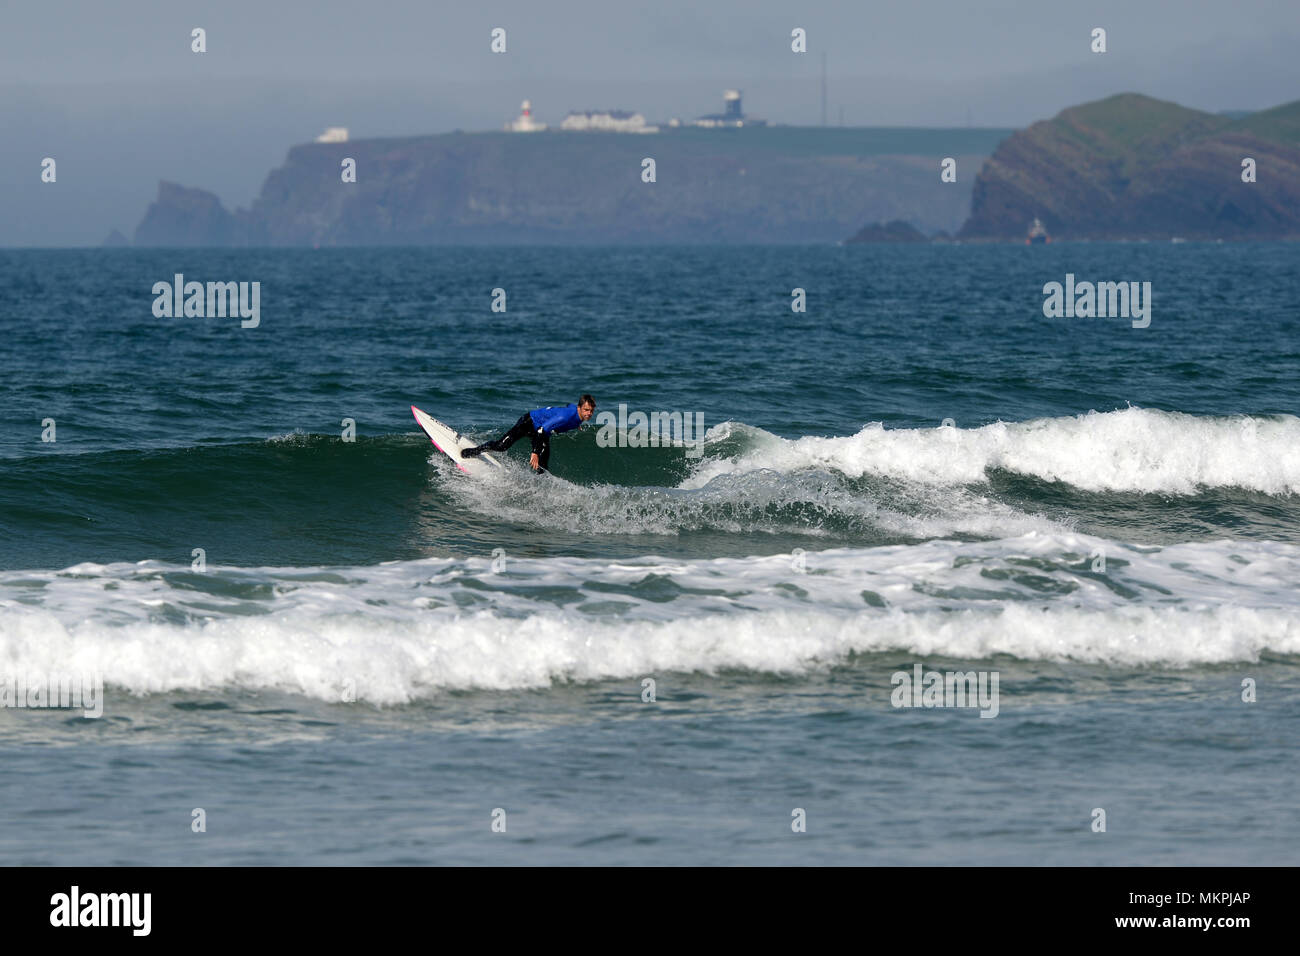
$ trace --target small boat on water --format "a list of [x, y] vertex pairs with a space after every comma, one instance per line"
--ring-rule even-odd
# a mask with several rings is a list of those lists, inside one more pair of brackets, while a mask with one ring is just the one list
[[1050, 237], [1046, 229], [1041, 220], [1035, 217], [1030, 225], [1026, 240], [1026, 244], [1044, 244], [1050, 242]]

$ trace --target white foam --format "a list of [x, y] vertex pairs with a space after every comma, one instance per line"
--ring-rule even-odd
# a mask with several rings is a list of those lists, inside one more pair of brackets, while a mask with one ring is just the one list
[[[507, 559], [504, 574], [492, 574], [490, 559], [395, 562], [368, 568], [212, 570], [209, 588], [196, 590], [196, 575], [150, 562], [0, 574], [0, 673], [99, 673], [108, 685], [136, 694], [240, 688], [286, 690], [325, 700], [340, 700], [350, 685], [361, 700], [394, 705], [457, 689], [531, 689], [562, 680], [629, 679], [683, 672], [733, 669], [796, 674], [842, 662], [852, 653], [893, 652], [977, 661], [998, 654], [1035, 659], [1088, 661], [1115, 666], [1173, 666], [1256, 661], [1262, 653], [1300, 655], [1300, 548], [1277, 543], [1214, 542], [1145, 549], [1071, 534], [1029, 534], [1012, 540], [815, 551], [794, 562], [790, 555], [710, 560], [639, 559], [615, 563], [567, 558]], [[1097, 552], [1105, 553], [1105, 572], [1092, 570]]]
[[1293, 416], [1200, 417], [1174, 412], [1129, 408], [1117, 411], [1015, 423], [996, 423], [976, 428], [887, 429], [877, 422], [848, 437], [810, 437], [788, 440], [748, 426], [733, 424], [729, 434], [745, 434], [750, 446], [734, 458], [706, 459], [684, 487], [702, 487], [719, 476], [764, 469], [786, 473], [804, 469], [823, 469], [854, 477], [881, 476], [939, 485], [971, 484], [985, 481], [989, 469], [1000, 469], [1093, 491], [1127, 491], [1187, 495], [1208, 487], [1237, 487], [1275, 495], [1300, 493], [1300, 418]]
[[1064, 529], [1063, 523], [1025, 513], [967, 488], [915, 484], [911, 489], [891, 489], [888, 496], [847, 487], [842, 476], [808, 471], [789, 473], [764, 468], [717, 473], [704, 487], [692, 479], [678, 488], [574, 484], [554, 477], [539, 482], [505, 474], [486, 481], [451, 481], [444, 487], [460, 506], [500, 521], [583, 534], [678, 534], [688, 531], [713, 530], [731, 533], [785, 533], [821, 537], [846, 534], [922, 538], [959, 534], [995, 537]]

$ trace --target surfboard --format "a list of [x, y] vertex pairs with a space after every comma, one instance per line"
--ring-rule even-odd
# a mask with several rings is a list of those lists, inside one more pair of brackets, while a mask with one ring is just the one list
[[412, 405], [411, 410], [416, 421], [435, 446], [441, 451], [465, 474], [481, 476], [504, 467], [488, 452], [472, 458], [461, 458], [459, 453], [462, 448], [473, 447], [476, 443], [469, 439], [463, 437], [453, 429]]

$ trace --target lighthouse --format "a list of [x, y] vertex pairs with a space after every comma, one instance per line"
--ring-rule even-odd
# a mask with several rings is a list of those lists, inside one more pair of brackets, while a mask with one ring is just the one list
[[741, 92], [736, 90], [725, 90], [724, 95], [724, 119], [739, 126], [743, 120], [743, 114], [741, 106]]
[[513, 122], [506, 124], [505, 130], [515, 132], [534, 132], [547, 129], [546, 124], [537, 122], [533, 119], [530, 100], [525, 99], [521, 105], [521, 113]]
[[744, 114], [742, 106], [742, 94], [740, 90], [730, 89], [723, 92], [724, 109], [723, 113], [701, 116], [690, 124], [698, 127], [717, 128], [729, 127], [738, 128], [748, 126], [765, 126], [767, 121]]

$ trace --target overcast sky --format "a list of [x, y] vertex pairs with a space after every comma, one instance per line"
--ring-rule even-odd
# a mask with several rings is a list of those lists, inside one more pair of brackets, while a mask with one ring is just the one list
[[[1262, 109], [1300, 97], [1300, 0], [909, 0], [838, 2], [751, 0], [546, 0], [444, 3], [433, 0], [212, 0], [49, 0], [0, 2], [0, 245], [94, 245], [115, 227], [130, 237], [162, 178], [215, 191], [229, 208], [247, 206], [291, 145], [311, 140], [327, 125], [346, 125], [355, 137], [501, 128], [527, 96], [540, 120], [557, 124], [571, 108], [639, 109], [650, 122], [719, 111], [723, 88], [741, 88], [746, 112], [785, 124], [819, 122], [821, 54], [828, 58], [828, 121], [851, 125], [1022, 126], [1074, 104], [1134, 90], [1203, 110]], [[40, 183], [40, 160], [49, 155], [58, 161], [58, 183]], [[1090, 53], [1090, 32], [1105, 27], [1109, 53]], [[507, 30], [507, 54], [489, 52], [493, 27]], [[807, 30], [809, 53], [791, 53], [790, 31]], [[190, 30], [207, 29], [207, 53], [190, 52]]]

